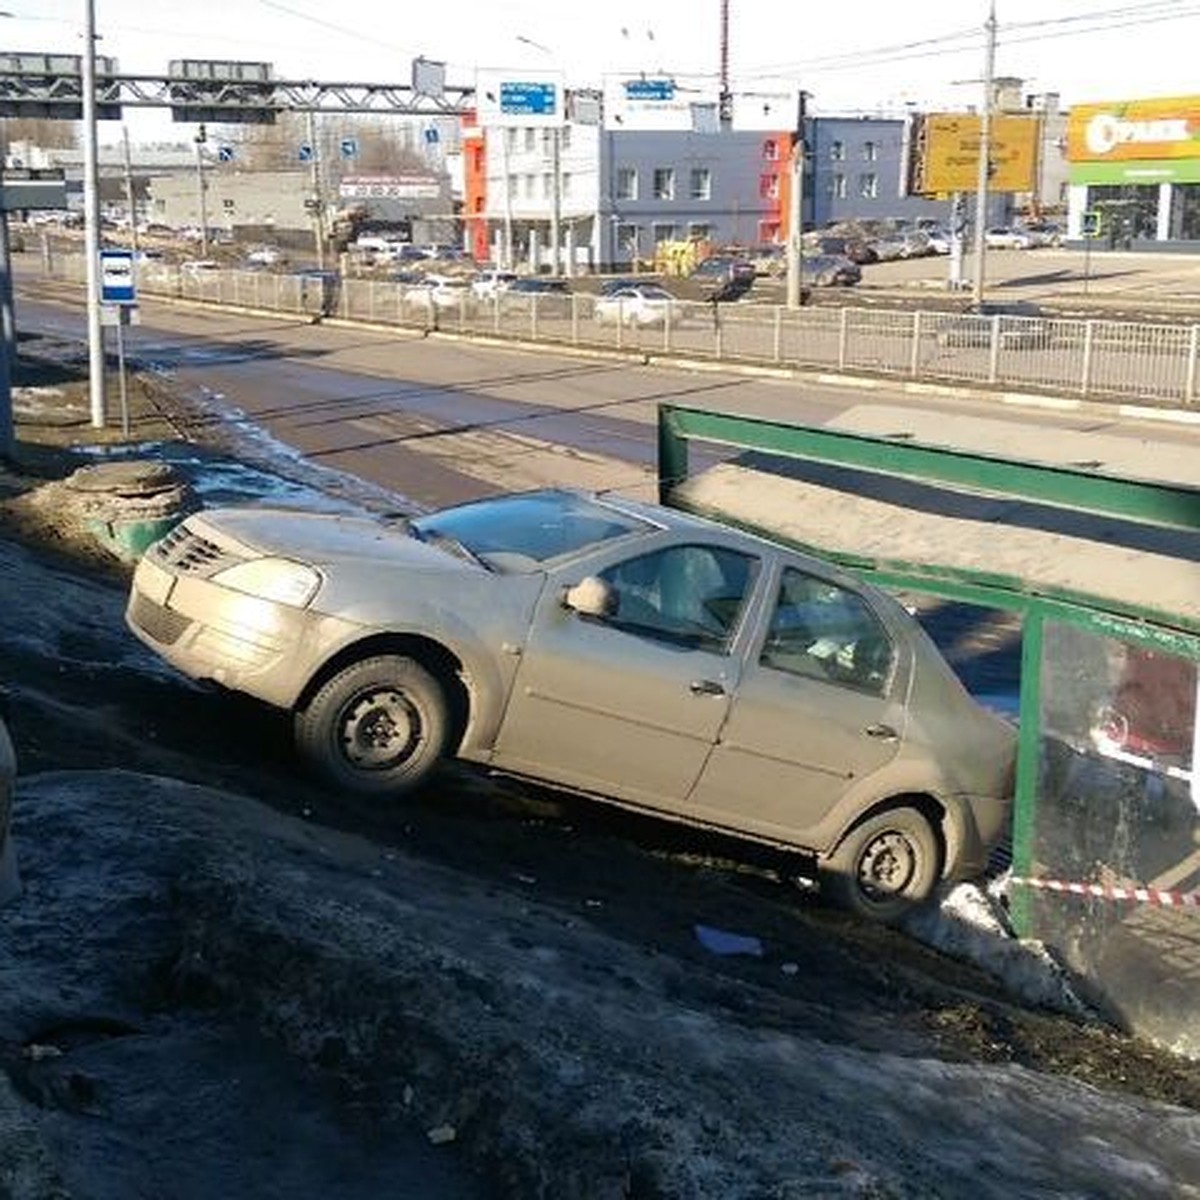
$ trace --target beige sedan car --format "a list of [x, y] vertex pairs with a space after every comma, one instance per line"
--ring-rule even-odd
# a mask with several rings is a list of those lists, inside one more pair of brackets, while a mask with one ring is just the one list
[[416, 787], [447, 754], [689, 824], [723, 831], [815, 858], [834, 894], [859, 913], [890, 920], [927, 897], [939, 880], [977, 873], [1009, 822], [1014, 730], [973, 701], [917, 623], [893, 599], [829, 565], [769, 541], [669, 509], [554, 489], [485, 500], [402, 522], [259, 508], [226, 509], [193, 515], [146, 553], [135, 573], [126, 617], [134, 633], [187, 676], [211, 680], [292, 713], [298, 750], [339, 790], [388, 802]]

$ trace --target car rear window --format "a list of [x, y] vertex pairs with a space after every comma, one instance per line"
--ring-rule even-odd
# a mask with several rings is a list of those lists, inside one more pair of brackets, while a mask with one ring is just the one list
[[538, 563], [574, 553], [589, 546], [634, 533], [652, 531], [655, 525], [570, 492], [546, 491], [490, 499], [436, 512], [411, 522], [417, 535], [430, 540], [451, 537], [487, 563], [497, 556], [515, 556]]

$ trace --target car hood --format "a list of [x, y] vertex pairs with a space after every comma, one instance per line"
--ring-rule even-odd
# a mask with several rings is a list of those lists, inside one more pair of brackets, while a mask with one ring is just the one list
[[230, 508], [196, 514], [188, 519], [188, 529], [229, 552], [246, 557], [283, 557], [320, 567], [347, 561], [368, 560], [376, 564], [388, 563], [418, 569], [451, 572], [476, 571], [480, 568], [460, 557], [410, 536], [405, 525], [386, 523], [380, 519], [267, 508]]

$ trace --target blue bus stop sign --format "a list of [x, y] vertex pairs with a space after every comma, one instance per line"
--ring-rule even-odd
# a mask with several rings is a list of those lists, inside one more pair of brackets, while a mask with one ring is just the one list
[[125, 249], [102, 249], [100, 253], [100, 266], [101, 302], [105, 304], [130, 305], [136, 304], [133, 251]]

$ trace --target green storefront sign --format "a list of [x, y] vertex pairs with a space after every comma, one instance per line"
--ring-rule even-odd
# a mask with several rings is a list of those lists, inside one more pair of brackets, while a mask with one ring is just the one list
[[1130, 184], [1189, 183], [1200, 182], [1200, 158], [1190, 159], [1139, 160], [1104, 162], [1091, 161], [1073, 164], [1069, 168], [1069, 183], [1079, 185], [1109, 185]]

